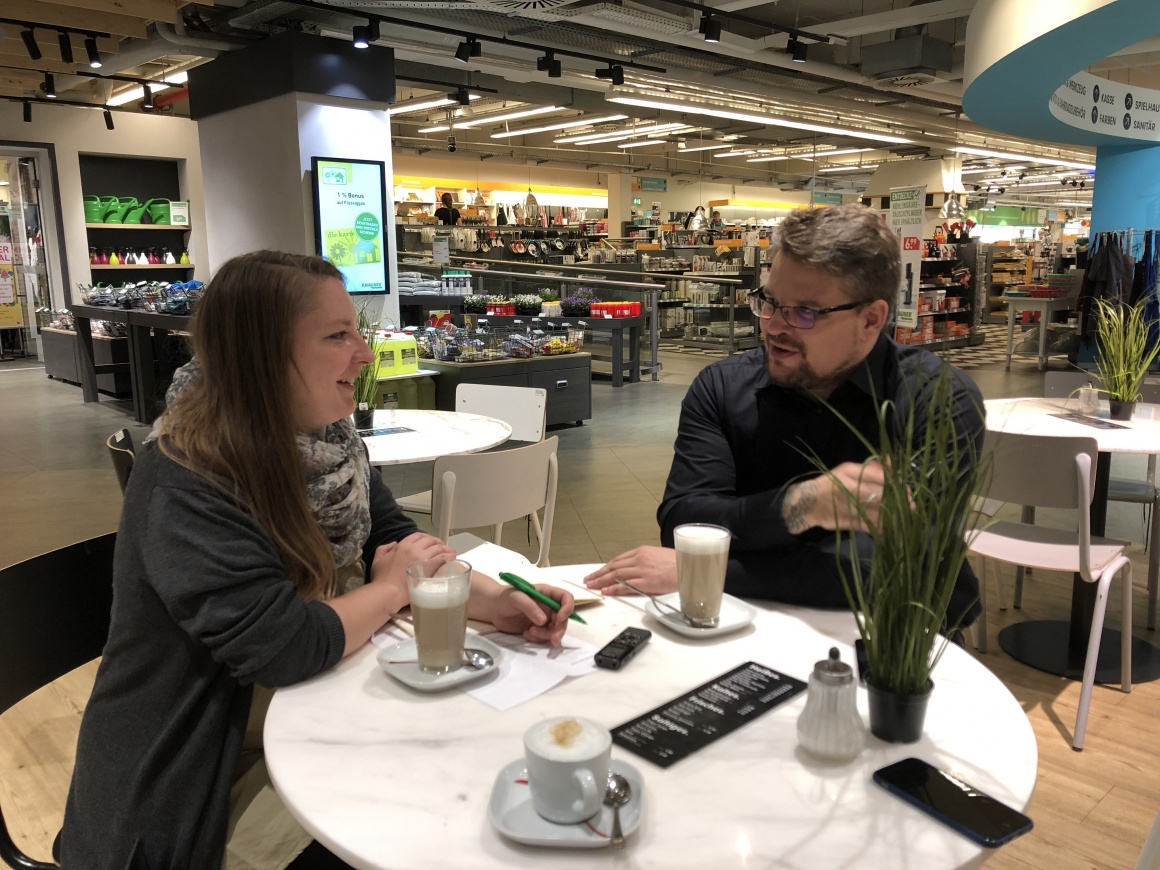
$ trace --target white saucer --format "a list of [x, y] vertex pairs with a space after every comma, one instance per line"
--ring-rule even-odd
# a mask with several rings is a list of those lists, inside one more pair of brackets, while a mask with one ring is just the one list
[[715, 627], [700, 628], [691, 626], [679, 613], [679, 592], [655, 597], [677, 609], [676, 613], [657, 606], [651, 598], [644, 603], [645, 611], [657, 619], [667, 628], [688, 637], [701, 638], [713, 637], [739, 630], [753, 622], [756, 616], [756, 610], [744, 601], [727, 594], [723, 595], [718, 623]]
[[[516, 780], [526, 781], [527, 767], [523, 757], [508, 763], [497, 776], [488, 806], [488, 817], [495, 828], [505, 837], [527, 845], [563, 848], [590, 849], [606, 847], [610, 844], [614, 810], [604, 805], [590, 821], [573, 824], [559, 824], [547, 821], [537, 814], [532, 806], [529, 788]], [[620, 808], [622, 832], [626, 838], [637, 829], [641, 821], [644, 783], [638, 770], [626, 762], [613, 758], [610, 763], [611, 772], [620, 774], [629, 782], [632, 792], [629, 801]], [[607, 836], [602, 836], [589, 828], [589, 824]]]
[[[422, 692], [437, 692], [475, 681], [495, 671], [503, 656], [501, 648], [484, 637], [468, 634], [464, 647], [481, 650], [492, 656], [493, 663], [489, 668], [477, 669], [465, 664], [456, 670], [443, 674], [432, 674], [422, 671], [415, 660], [417, 655], [416, 643], [413, 638], [380, 650], [377, 655], [378, 662], [386, 674], [410, 687]], [[407, 663], [390, 664], [394, 661]]]

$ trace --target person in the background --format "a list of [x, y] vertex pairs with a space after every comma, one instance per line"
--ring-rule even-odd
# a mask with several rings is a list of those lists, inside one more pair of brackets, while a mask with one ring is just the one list
[[710, 229], [715, 232], [725, 231], [726, 225], [722, 218], [720, 211], [714, 210], [712, 213], [710, 223]]
[[441, 197], [442, 206], [435, 211], [436, 218], [444, 225], [458, 225], [460, 222], [460, 214], [459, 210], [453, 207], [453, 196], [449, 193], [444, 193]]
[[[912, 402], [918, 404], [945, 362], [928, 351], [897, 344], [884, 334], [900, 283], [901, 253], [897, 239], [872, 211], [858, 204], [795, 212], [780, 224], [780, 243], [765, 289], [750, 294], [751, 307], [760, 320], [762, 347], [712, 363], [695, 379], [683, 402], [671, 469], [658, 514], [663, 547], [643, 546], [619, 555], [585, 579], [588, 586], [611, 595], [632, 593], [616, 583], [618, 576], [653, 594], [677, 589], [673, 529], [683, 523], [700, 522], [724, 526], [733, 533], [725, 590], [735, 595], [820, 607], [844, 607], [847, 602], [837, 567], [835, 530], [843, 531], [842, 557], [870, 560], [870, 542], [860, 517], [829, 476], [819, 474], [809, 456], [812, 451], [862, 504], [870, 522], [876, 521], [884, 480], [883, 470], [842, 416], [871, 444], [878, 439], [877, 403], [891, 400], [901, 419]], [[981, 394], [968, 377], [953, 369], [956, 435], [980, 455], [984, 431]], [[978, 616], [978, 581], [965, 560], [950, 604], [949, 621], [968, 624]]]
[[[61, 866], [105, 870], [133, 867], [269, 870], [345, 867], [296, 824], [271, 788], [262, 753], [262, 724], [273, 689], [308, 679], [359, 649], [409, 600], [405, 568], [421, 560], [453, 558], [455, 552], [438, 538], [418, 532], [371, 466], [351, 420], [354, 378], [374, 356], [358, 331], [356, 311], [337, 268], [321, 258], [262, 251], [225, 262], [208, 286], [192, 323], [196, 365], [186, 368], [153, 440], [139, 452], [126, 492], [116, 545], [110, 634], [81, 726], [62, 832]], [[483, 575], [473, 575], [468, 615], [539, 642], [559, 643], [573, 605], [571, 595], [552, 587], [539, 587], [562, 604], [558, 614]]]

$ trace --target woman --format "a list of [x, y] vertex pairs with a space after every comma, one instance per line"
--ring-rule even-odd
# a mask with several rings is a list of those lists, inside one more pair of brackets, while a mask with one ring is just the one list
[[[227, 840], [241, 842], [243, 867], [286, 867], [309, 840], [298, 828], [269, 822], [279, 832], [262, 837], [244, 811], [257, 805], [267, 819], [286, 815], [269, 788], [262, 789], [261, 722], [270, 689], [308, 679], [358, 649], [408, 600], [405, 567], [417, 561], [454, 555], [441, 540], [418, 532], [366, 461], [366, 452], [348, 417], [354, 409], [352, 381], [373, 355], [356, 329], [356, 313], [338, 270], [323, 259], [259, 251], [225, 263], [207, 288], [194, 321], [193, 342], [198, 368], [161, 418], [157, 438], [139, 454], [127, 491], [117, 541], [110, 635], [83, 720], [62, 835], [63, 867], [215, 868], [222, 866]], [[573, 603], [568, 593], [544, 587], [563, 606], [554, 614], [522, 594], [475, 576], [468, 614], [537, 641], [560, 642]]]
[[435, 216], [442, 225], [458, 225], [460, 222], [460, 214], [459, 210], [453, 207], [453, 199], [451, 193], [443, 193], [441, 199], [442, 207], [436, 210]]

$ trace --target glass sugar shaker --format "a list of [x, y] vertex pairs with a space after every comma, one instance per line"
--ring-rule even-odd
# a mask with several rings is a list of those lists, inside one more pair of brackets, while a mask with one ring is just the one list
[[797, 722], [798, 739], [802, 747], [816, 757], [830, 761], [850, 761], [864, 749], [865, 728], [856, 706], [857, 688], [851, 666], [841, 661], [838, 648], [830, 648], [828, 659], [817, 662], [810, 677], [806, 705]]

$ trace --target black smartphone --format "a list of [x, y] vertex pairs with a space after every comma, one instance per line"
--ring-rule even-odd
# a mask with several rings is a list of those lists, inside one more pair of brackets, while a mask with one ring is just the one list
[[872, 779], [882, 787], [937, 819], [982, 846], [995, 848], [1031, 830], [1034, 822], [1028, 817], [953, 776], [917, 758], [908, 758], [876, 771]]

